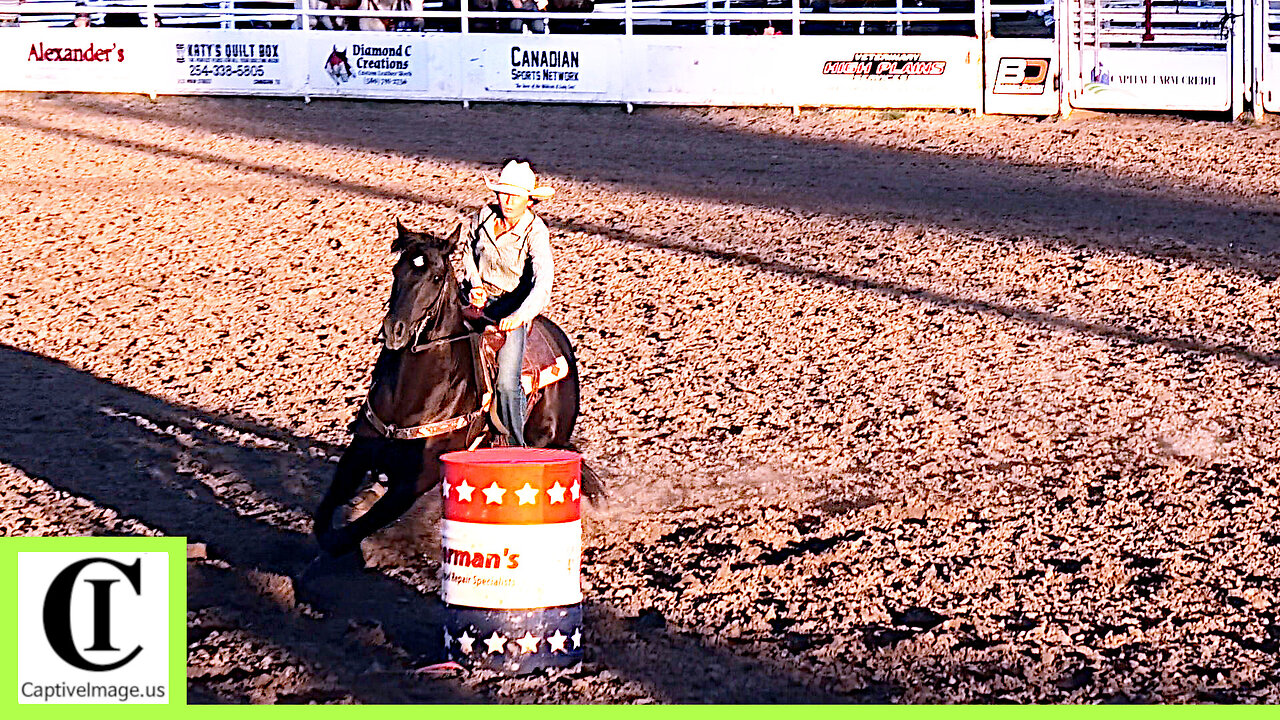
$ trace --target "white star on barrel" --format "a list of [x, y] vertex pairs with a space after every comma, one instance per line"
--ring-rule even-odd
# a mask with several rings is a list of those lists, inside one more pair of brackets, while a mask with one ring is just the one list
[[458, 639], [459, 644], [461, 651], [465, 654], [471, 654], [476, 638], [471, 637], [468, 632], [464, 630], [464, 632]]
[[580, 629], [575, 629], [575, 631], [571, 638], [573, 641], [575, 648], [581, 648], [581, 634]]
[[451, 647], [454, 638], [452, 637], [447, 628], [444, 628], [444, 642], [446, 649]]
[[523, 487], [515, 492], [519, 499], [519, 505], [530, 504], [535, 504], [537, 495], [539, 490], [532, 487], [527, 481]]
[[580, 495], [580, 486], [579, 482], [576, 478], [574, 483], [569, 489], [573, 500], [578, 500]]
[[530, 654], [535, 653], [540, 642], [540, 637], [533, 636], [531, 632], [527, 632], [525, 636], [517, 639], [516, 641], [523, 653]]
[[559, 652], [566, 652], [565, 643], [570, 637], [562, 634], [558, 628], [553, 635], [546, 637], [552, 653]]
[[450, 483], [446, 480], [442, 480], [441, 484], [442, 490], [442, 495], [447, 499], [451, 487]]
[[459, 502], [463, 502], [470, 501], [472, 493], [475, 489], [474, 487], [469, 485], [465, 479], [455, 488]]
[[489, 653], [495, 654], [499, 654], [503, 653], [507, 640], [495, 630], [492, 636], [483, 640]]
[[551, 504], [561, 503], [565, 502], [565, 493], [569, 489], [561, 485], [558, 481], [550, 488], [547, 491]]
[[490, 487], [482, 489], [487, 504], [502, 504], [506, 490], [495, 481]]

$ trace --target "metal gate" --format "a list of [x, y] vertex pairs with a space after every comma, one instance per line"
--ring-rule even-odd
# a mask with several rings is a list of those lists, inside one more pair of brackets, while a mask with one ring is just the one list
[[1250, 17], [1252, 27], [1251, 39], [1254, 50], [1252, 54], [1255, 64], [1253, 75], [1256, 80], [1255, 106], [1259, 106], [1269, 112], [1280, 112], [1280, 0], [1254, 0]]
[[[1067, 0], [1067, 38], [1064, 44], [1067, 102], [1075, 108], [1219, 111], [1241, 111], [1252, 80], [1246, 28], [1249, 6], [1257, 0]], [[1280, 0], [1263, 0], [1280, 6]]]
[[984, 108], [989, 114], [1054, 115], [1061, 111], [1060, 75], [1061, 69], [1058, 47], [1059, 24], [1056, 17], [1055, 0], [987, 0], [984, 4]]

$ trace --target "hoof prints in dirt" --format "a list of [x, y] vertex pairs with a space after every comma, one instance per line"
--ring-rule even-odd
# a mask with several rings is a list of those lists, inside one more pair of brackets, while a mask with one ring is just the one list
[[[1044, 122], [915, 113], [653, 110], [632, 115], [570, 107], [487, 108], [330, 102], [321, 116], [293, 101], [13, 96], [3, 111], [10, 150], [0, 162], [15, 207], [0, 218], [8, 261], [0, 265], [0, 456], [3, 533], [140, 532], [186, 535], [209, 550], [191, 561], [193, 578], [217, 588], [192, 605], [193, 699], [242, 702], [590, 702], [709, 701], [1090, 702], [1277, 701], [1275, 497], [1280, 493], [1280, 359], [1275, 244], [1276, 129], [1135, 116]], [[555, 318], [575, 338], [585, 392], [578, 440], [613, 475], [614, 501], [586, 518], [587, 662], [577, 671], [521, 680], [476, 674], [428, 682], [411, 671], [432, 659], [436, 528], [432, 507], [366, 545], [371, 568], [350, 598], [286, 585], [314, 554], [308, 519], [365, 389], [388, 276], [385, 252], [393, 219], [446, 232], [506, 156], [528, 154], [527, 127], [571, 128], [542, 138], [531, 160], [558, 192], [539, 209], [556, 234]]]

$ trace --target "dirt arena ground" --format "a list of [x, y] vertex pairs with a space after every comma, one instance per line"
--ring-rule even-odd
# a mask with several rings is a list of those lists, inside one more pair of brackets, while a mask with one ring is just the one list
[[[336, 102], [0, 94], [0, 478], [0, 534], [168, 534], [190, 538], [190, 695], [192, 702], [1279, 702], [1280, 493], [1280, 129], [1173, 117], [1087, 116], [1045, 121], [937, 113], [651, 109]], [[578, 436], [587, 458], [609, 473], [615, 497], [584, 523], [587, 662], [578, 670], [513, 680], [482, 673], [436, 679], [412, 671], [440, 658], [434, 492], [406, 522], [366, 543], [369, 569], [319, 592], [296, 592], [291, 580], [312, 557], [307, 513], [324, 489], [367, 381], [388, 275], [393, 219], [440, 233], [483, 198], [482, 183], [510, 156], [528, 157], [560, 194], [541, 211], [554, 233], [558, 272], [551, 315], [576, 339], [586, 392]]]

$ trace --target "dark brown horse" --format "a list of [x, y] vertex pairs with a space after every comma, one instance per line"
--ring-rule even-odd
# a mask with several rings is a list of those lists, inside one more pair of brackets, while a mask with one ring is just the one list
[[[441, 454], [466, 448], [476, 441], [483, 445], [493, 434], [481, 405], [469, 327], [463, 316], [458, 287], [450, 261], [461, 234], [461, 226], [445, 239], [408, 230], [397, 223], [397, 236], [390, 249], [398, 254], [388, 311], [383, 321], [384, 345], [376, 361], [367, 401], [353, 425], [354, 438], [339, 461], [332, 483], [314, 515], [314, 531], [323, 551], [320, 562], [356, 551], [363, 539], [400, 518], [422, 494], [441, 481]], [[571, 344], [561, 329], [540, 315], [530, 328], [530, 337], [541, 332], [568, 362], [568, 376], [544, 389], [530, 408], [524, 436], [530, 446], [571, 449], [570, 437], [579, 411], [579, 378]], [[357, 494], [368, 477], [386, 476], [386, 493], [361, 516], [342, 526], [334, 527], [334, 513]], [[398, 439], [395, 432], [458, 419], [457, 430], [435, 427], [428, 438]], [[583, 464], [583, 493], [593, 500], [603, 497], [604, 489], [598, 475]]]

